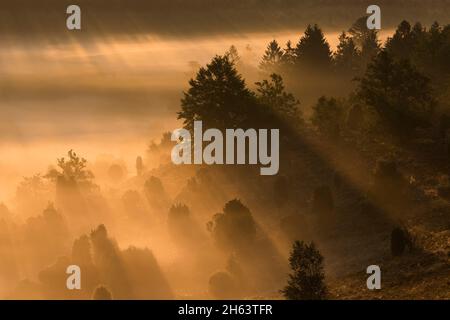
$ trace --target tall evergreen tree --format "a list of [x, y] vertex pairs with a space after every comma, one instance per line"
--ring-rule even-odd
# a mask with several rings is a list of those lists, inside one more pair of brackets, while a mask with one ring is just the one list
[[352, 76], [355, 75], [358, 69], [359, 61], [359, 53], [357, 48], [352, 38], [348, 36], [345, 32], [342, 32], [339, 38], [339, 43], [336, 51], [334, 55], [334, 61], [337, 72]]
[[230, 62], [234, 64], [236, 67], [240, 62], [241, 58], [236, 47], [237, 46], [231, 45], [228, 51], [226, 51], [225, 55], [229, 58]]
[[277, 72], [283, 59], [283, 51], [276, 40], [272, 40], [268, 45], [265, 51], [264, 55], [260, 64], [260, 68], [265, 71], [268, 72]]
[[325, 70], [331, 66], [331, 52], [330, 47], [324, 36], [322, 31], [316, 23], [314, 26], [308, 25], [304, 35], [300, 40], [297, 45], [295, 49], [296, 59], [298, 64], [301, 68]]
[[187, 129], [193, 129], [194, 121], [199, 120], [203, 121], [203, 126], [207, 128], [217, 128], [221, 129], [238, 127], [245, 128], [249, 126], [256, 111], [256, 100], [255, 96], [247, 87], [243, 79], [227, 55], [214, 57], [210, 64], [200, 69], [195, 78], [189, 81], [190, 88], [185, 92], [181, 102], [182, 109], [178, 114], [178, 119], [183, 119], [184, 125]]
[[282, 59], [283, 64], [289, 66], [295, 64], [296, 57], [295, 54], [295, 49], [292, 45], [292, 43], [289, 39], [286, 44], [286, 48], [284, 49], [284, 53]]

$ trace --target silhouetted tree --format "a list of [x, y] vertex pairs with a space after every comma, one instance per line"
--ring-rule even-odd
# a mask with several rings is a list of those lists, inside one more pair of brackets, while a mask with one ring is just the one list
[[333, 57], [336, 70], [341, 76], [347, 76], [351, 77], [355, 76], [358, 72], [360, 64], [360, 60], [359, 52], [352, 38], [348, 36], [344, 31], [339, 38], [339, 43]]
[[245, 82], [239, 74], [227, 55], [223, 56], [216, 56], [205, 68], [201, 68], [194, 79], [189, 80], [190, 87], [181, 101], [182, 108], [178, 114], [178, 118], [183, 120], [185, 128], [193, 129], [194, 121], [199, 120], [203, 121], [203, 126], [207, 128], [217, 128], [221, 129], [238, 127], [243, 128], [249, 127], [252, 117], [254, 117], [257, 106], [255, 96], [246, 86]]
[[298, 64], [301, 68], [305, 68], [319, 70], [327, 70], [331, 65], [332, 60], [330, 47], [324, 36], [322, 31], [316, 23], [314, 26], [308, 25], [304, 35], [300, 40], [295, 48], [296, 60]]
[[278, 72], [282, 62], [284, 53], [283, 51], [276, 40], [272, 40], [268, 45], [264, 53], [262, 60], [260, 64], [260, 68], [264, 71], [270, 73], [274, 72]]
[[[301, 120], [301, 113], [297, 106], [299, 105], [299, 101], [290, 93], [286, 92], [284, 86], [282, 77], [277, 74], [270, 74], [270, 80], [264, 80], [261, 82], [256, 82], [258, 98], [262, 105], [269, 107], [281, 121], [286, 121], [292, 124], [298, 124]], [[274, 117], [270, 117], [272, 123], [275, 121]]]
[[416, 24], [411, 32], [410, 38], [415, 45], [412, 55], [413, 62], [419, 69], [422, 72], [433, 80], [433, 83], [438, 91], [444, 95], [448, 88], [448, 79], [450, 72], [450, 63], [448, 58], [450, 55], [450, 25], [440, 26], [438, 22], [434, 22], [427, 32], [420, 24]]
[[58, 179], [63, 179], [66, 181], [72, 181], [76, 183], [80, 186], [92, 186], [92, 181], [94, 177], [93, 173], [87, 169], [87, 160], [78, 156], [72, 149], [68, 153], [68, 160], [64, 157], [57, 159], [57, 164], [60, 170], [54, 169], [50, 170], [46, 176], [48, 178], [57, 180]]
[[387, 53], [383, 50], [369, 66], [364, 77], [359, 80], [358, 96], [366, 104], [374, 109], [382, 121], [382, 124], [390, 131], [403, 137], [411, 135], [416, 127], [428, 125], [435, 103], [431, 90], [430, 81], [413, 67], [406, 61], [395, 62]]
[[297, 241], [294, 244], [290, 255], [289, 262], [292, 273], [290, 274], [287, 286], [281, 291], [287, 300], [322, 300], [327, 298], [327, 288], [324, 282], [325, 278], [323, 264], [323, 257], [312, 242], [310, 245]]
[[287, 67], [291, 66], [295, 64], [296, 56], [295, 48], [292, 45], [292, 43], [289, 39], [286, 44], [286, 48], [284, 49], [284, 53], [282, 57], [282, 64]]
[[225, 56], [227, 56], [231, 63], [232, 63], [236, 66], [240, 63], [241, 59], [238, 52], [237, 48], [233, 45], [231, 45], [229, 49], [225, 54]]

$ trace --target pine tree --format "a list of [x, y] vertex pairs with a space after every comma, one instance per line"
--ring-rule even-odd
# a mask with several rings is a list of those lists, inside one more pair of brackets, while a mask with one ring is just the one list
[[290, 66], [295, 64], [296, 57], [295, 52], [295, 48], [293, 48], [292, 43], [289, 39], [286, 44], [286, 48], [282, 51], [284, 51], [284, 53], [282, 57], [282, 61], [284, 66]]
[[334, 61], [337, 72], [352, 76], [356, 74], [358, 70], [359, 60], [359, 52], [352, 38], [348, 36], [344, 31], [339, 38], [339, 43], [337, 47], [337, 50], [334, 55]]
[[260, 67], [262, 70], [270, 73], [278, 71], [278, 70], [283, 59], [283, 55], [284, 55], [283, 51], [276, 40], [272, 40], [268, 45], [265, 51], [264, 55], [260, 64]]
[[232, 45], [231, 45], [229, 49], [225, 54], [225, 56], [227, 56], [230, 62], [234, 64], [236, 67], [241, 61], [241, 59], [237, 49], [236, 46]]
[[326, 70], [331, 66], [332, 59], [331, 58], [331, 52], [330, 47], [324, 36], [322, 31], [316, 23], [314, 26], [308, 25], [304, 35], [300, 40], [297, 45], [295, 49], [296, 58], [298, 65], [302, 68]]
[[184, 125], [187, 129], [193, 129], [194, 121], [202, 120], [204, 128], [216, 128], [221, 129], [238, 127], [243, 128], [248, 128], [253, 121], [257, 107], [255, 96], [247, 87], [245, 82], [237, 71], [234, 64], [230, 60], [228, 56], [216, 56], [205, 68], [201, 68], [194, 79], [191, 79], [189, 83], [190, 87], [181, 101], [181, 110], [178, 114], [178, 119], [183, 119]]

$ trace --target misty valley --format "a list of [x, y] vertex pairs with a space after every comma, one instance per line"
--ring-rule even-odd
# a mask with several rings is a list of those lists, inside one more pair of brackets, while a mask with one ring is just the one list
[[[67, 31], [65, 10], [53, 9], [55, 0], [41, 4], [26, 0], [28, 22], [22, 17], [19, 3], [9, 2], [0, 13], [0, 104], [0, 260], [0, 299], [18, 300], [245, 300], [450, 299], [450, 23], [446, 1], [435, 1], [433, 6], [414, 0], [408, 5], [395, 1], [380, 1], [375, 21], [365, 2], [349, 0], [347, 8], [333, 1], [214, 1], [117, 1], [110, 7], [105, 1], [80, 1], [82, 22]], [[230, 315], [272, 315], [272, 303], [226, 304], [218, 311], [206, 305], [181, 302], [177, 313], [211, 318], [224, 312]], [[375, 27], [368, 29], [368, 17]]]

